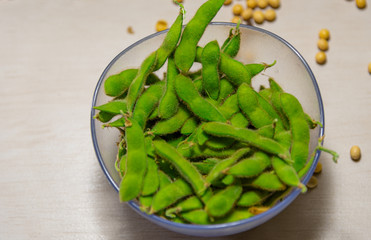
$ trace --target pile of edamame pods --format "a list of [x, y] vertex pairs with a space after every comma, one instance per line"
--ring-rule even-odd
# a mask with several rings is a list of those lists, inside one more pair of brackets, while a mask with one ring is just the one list
[[[307, 161], [309, 152], [310, 129], [316, 127], [317, 123], [306, 114], [297, 98], [283, 90], [274, 79], [269, 78], [269, 87], [257, 91], [250, 86], [253, 77], [274, 64], [244, 64], [234, 58], [239, 50], [241, 38], [238, 25], [232, 29], [221, 46], [217, 41], [211, 41], [201, 48], [198, 43], [208, 25], [222, 6], [225, 0], [209, 0], [202, 5], [183, 30], [184, 7], [180, 4], [179, 15], [171, 26], [161, 46], [144, 60], [138, 69], [125, 69], [120, 73], [108, 77], [104, 83], [105, 94], [114, 98], [107, 103], [93, 108], [99, 111], [95, 118], [104, 123], [103, 127], [114, 127], [118, 129], [121, 137], [118, 148], [116, 168], [122, 177], [119, 193], [121, 201], [137, 200], [142, 210], [150, 214], [156, 214], [172, 221], [193, 224], [211, 224], [231, 222], [248, 218], [268, 209], [289, 193], [294, 188], [300, 188], [303, 193], [307, 187], [299, 180], [307, 173], [313, 162], [314, 155]], [[167, 68], [163, 81], [154, 72], [163, 67]], [[199, 71], [190, 71], [194, 62], [199, 62], [202, 66]], [[333, 154], [336, 161], [337, 156], [333, 151], [325, 149], [319, 144], [316, 150], [324, 150]]]

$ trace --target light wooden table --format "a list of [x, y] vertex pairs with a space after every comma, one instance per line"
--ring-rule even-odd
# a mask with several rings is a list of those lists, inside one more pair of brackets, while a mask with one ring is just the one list
[[[45, 1], [0, 0], [0, 127], [0, 239], [190, 239], [194, 238], [167, 231], [143, 219], [125, 204], [120, 204], [117, 195], [102, 172], [95, 156], [90, 133], [90, 110], [93, 92], [100, 75], [110, 60], [126, 47], [145, 36], [154, 32], [155, 21], [164, 19], [171, 23], [177, 14], [177, 9], [170, 0], [134, 1], [65, 0]], [[371, 194], [370, 188], [371, 176], [371, 76], [367, 71], [367, 66], [371, 59], [371, 5], [363, 10], [357, 9], [354, 1], [336, 0], [282, 0], [281, 8], [277, 10], [277, 21], [259, 25], [281, 36], [293, 45], [305, 58], [315, 74], [321, 91], [325, 109], [326, 135], [325, 146], [338, 151], [341, 157], [338, 164], [332, 163], [330, 155], [322, 154], [323, 171], [319, 178], [319, 186], [306, 194], [300, 196], [278, 216], [265, 224], [250, 231], [221, 239], [369, 239], [370, 234]], [[330, 28], [331, 36], [327, 65], [319, 66], [314, 62], [318, 33], [321, 28]], [[348, 155], [351, 145], [360, 145], [363, 156], [359, 162], [353, 162]], [[202, 1], [184, 0], [188, 21]], [[231, 6], [223, 7], [214, 21], [229, 21], [232, 17]], [[127, 26], [133, 26], [134, 34], [127, 33]]]

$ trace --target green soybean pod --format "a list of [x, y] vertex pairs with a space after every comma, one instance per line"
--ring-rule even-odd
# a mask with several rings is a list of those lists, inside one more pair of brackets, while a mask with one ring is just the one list
[[182, 127], [180, 131], [181, 134], [185, 135], [189, 135], [196, 130], [197, 127], [199, 123], [196, 117], [190, 117], [190, 118], [186, 120], [186, 121]]
[[152, 204], [149, 212], [152, 214], [164, 209], [168, 207], [177, 201], [185, 197], [192, 195], [193, 193], [192, 189], [187, 182], [182, 179], [177, 179], [177, 180], [158, 190], [158, 191], [154, 196], [152, 200]]
[[275, 134], [275, 128], [276, 130], [275, 123], [272, 124], [268, 124], [270, 125], [263, 126], [256, 130], [259, 134], [260, 135], [264, 137], [271, 138], [273, 138]]
[[179, 104], [178, 99], [176, 95], [175, 88], [175, 79], [178, 74], [178, 71], [172, 58], [169, 58], [167, 67], [166, 84], [165, 91], [164, 91], [159, 103], [158, 110], [158, 115], [160, 118], [164, 118], [166, 119], [171, 117], [176, 114]]
[[191, 223], [201, 225], [206, 225], [212, 223], [209, 218], [209, 216], [204, 209], [195, 209], [197, 210], [187, 211], [189, 212], [180, 213], [180, 216], [188, 222]]
[[189, 211], [203, 208], [203, 204], [201, 200], [196, 196], [191, 196], [187, 198], [178, 203], [173, 207], [166, 210], [165, 215], [168, 217], [172, 218], [176, 217], [176, 214], [178, 214], [182, 212], [186, 212]]
[[259, 63], [246, 64], [245, 66], [250, 73], [251, 75], [251, 77], [253, 77], [270, 67], [274, 66], [276, 63], [276, 61], [275, 60], [272, 64], [262, 63], [259, 64]]
[[208, 214], [209, 216], [214, 217], [220, 217], [224, 216], [229, 212], [230, 212], [236, 203], [238, 199], [239, 199], [242, 192], [242, 187], [238, 185], [231, 185], [220, 191], [210, 198], [207, 202], [205, 206], [205, 210]]
[[256, 152], [251, 156], [247, 158], [241, 160], [227, 169], [226, 169], [225, 173], [236, 177], [252, 177], [256, 176], [260, 174], [266, 169], [271, 166], [271, 158], [266, 154], [262, 152], [258, 151], [259, 152]]
[[303, 109], [300, 103], [297, 98], [292, 95], [288, 93], [281, 93], [281, 100], [283, 109], [285, 113], [289, 120], [292, 137], [291, 154], [293, 161], [294, 161], [293, 166], [297, 172], [298, 171], [303, 168], [308, 158], [309, 152], [309, 142], [310, 140], [309, 127], [307, 123]]
[[272, 165], [275, 172], [282, 182], [289, 186], [298, 187], [303, 193], [307, 191], [306, 186], [300, 182], [300, 179], [297, 173], [293, 167], [281, 159], [275, 156], [272, 159]]
[[164, 135], [173, 133], [181, 129], [181, 128], [186, 121], [191, 115], [184, 105], [180, 105], [178, 110], [176, 114], [170, 118], [163, 120], [157, 122], [153, 127], [150, 132], [155, 135]]
[[289, 131], [290, 127], [289, 120], [288, 119], [284, 112], [282, 107], [281, 96], [281, 92], [277, 91], [272, 89], [271, 102], [272, 105], [276, 111], [279, 115], [283, 125], [287, 131], [288, 129]]
[[148, 168], [147, 166], [147, 171], [144, 177], [142, 190], [141, 195], [143, 196], [147, 196], [152, 194], [156, 192], [159, 187], [158, 167], [154, 159], [150, 157], [147, 158], [147, 162]]
[[231, 185], [236, 182], [236, 178], [235, 177], [231, 175], [228, 175], [224, 177], [221, 181], [224, 185], [229, 186], [227, 185]]
[[121, 99], [119, 100], [114, 100], [99, 106], [94, 106], [93, 108], [102, 112], [110, 113], [114, 115], [114, 116], [116, 115], [125, 113], [127, 110], [127, 105], [126, 100], [121, 100]]
[[154, 146], [158, 155], [170, 162], [177, 170], [182, 177], [191, 185], [197, 195], [200, 196], [205, 192], [206, 188], [204, 179], [195, 166], [194, 166], [186, 159], [173, 147], [169, 144], [162, 140], [154, 140], [153, 143]]
[[243, 128], [239, 128], [232, 126], [228, 124], [215, 122], [210, 122], [203, 125], [203, 130], [208, 134], [220, 137], [229, 137], [244, 143], [247, 143], [251, 145], [268, 153], [274, 154], [289, 162], [292, 162], [288, 149], [283, 146], [276, 141], [272, 139], [260, 136], [256, 131], [249, 129]]
[[240, 111], [239, 103], [237, 94], [233, 94], [226, 99], [221, 106], [218, 107], [218, 109], [223, 115], [226, 119], [230, 119], [233, 115]]
[[112, 118], [116, 116], [116, 114], [114, 114], [106, 112], [101, 112], [101, 111], [97, 113], [94, 117], [94, 119], [96, 119], [103, 123], [106, 123], [113, 119]]
[[247, 191], [242, 194], [236, 205], [240, 207], [248, 207], [256, 205], [262, 203], [267, 197], [271, 195], [271, 193], [265, 191], [251, 190], [249, 191]]
[[220, 91], [219, 96], [217, 101], [219, 104], [223, 102], [224, 102], [225, 99], [235, 92], [235, 88], [234, 87], [226, 78], [222, 78], [220, 81]]
[[140, 209], [140, 210], [144, 212], [149, 213], [149, 208], [150, 208], [152, 203], [153, 197], [152, 195], [147, 195], [149, 196], [139, 196], [138, 201], [139, 199]]
[[273, 95], [273, 90], [269, 88], [265, 88], [259, 91], [259, 95], [269, 102], [271, 103], [272, 93]]
[[128, 201], [133, 199], [137, 197], [141, 192], [143, 184], [143, 180], [147, 169], [147, 157], [146, 153], [144, 135], [142, 129], [138, 123], [133, 119], [128, 119], [128, 124], [125, 129], [125, 135], [127, 147], [127, 157], [124, 177], [122, 179], [120, 185], [119, 191], [120, 201]]
[[230, 121], [231, 125], [236, 127], [243, 128], [247, 128], [249, 124], [249, 122], [247, 118], [240, 112], [239, 112], [235, 114], [230, 118]]
[[207, 121], [211, 121], [226, 122], [226, 120], [223, 115], [219, 111], [219, 110], [210, 103], [200, 96], [193, 83], [191, 79], [181, 74], [176, 77], [175, 83], [176, 91], [179, 98], [183, 100], [194, 114], [200, 118]]
[[218, 224], [220, 224], [234, 222], [242, 220], [247, 219], [254, 216], [251, 212], [246, 209], [242, 208], [240, 209], [236, 208], [234, 209], [224, 217], [218, 219], [213, 223]]
[[208, 186], [212, 184], [223, 176], [225, 175], [225, 170], [236, 162], [245, 155], [249, 153], [250, 152], [250, 148], [244, 148], [237, 151], [232, 155], [230, 157], [223, 160], [217, 163], [211, 170], [207, 176], [206, 175], [205, 181]]
[[251, 84], [251, 75], [250, 73], [244, 65], [240, 62], [232, 58], [226, 54], [225, 53], [221, 53], [220, 63], [219, 66], [220, 72], [224, 73], [226, 76], [227, 80], [229, 80], [233, 85], [238, 86], [242, 84], [243, 83]]
[[176, 19], [169, 29], [166, 35], [164, 40], [161, 45], [157, 51], [157, 61], [154, 70], [155, 71], [161, 68], [164, 64], [168, 58], [175, 49], [179, 41], [181, 35], [182, 29], [183, 19], [185, 12], [183, 5], [179, 4], [180, 8], [180, 11]]
[[239, 22], [236, 27], [231, 29], [228, 37], [224, 42], [221, 48], [221, 49], [223, 52], [231, 57], [235, 57], [238, 53], [240, 48], [241, 36], [239, 28]]
[[131, 83], [128, 90], [127, 99], [128, 112], [131, 113], [134, 107], [136, 101], [138, 97], [141, 93], [144, 87], [146, 80], [150, 73], [152, 73], [156, 63], [157, 56], [157, 52], [153, 52], [143, 61], [139, 69], [137, 74]]
[[202, 73], [203, 87], [207, 95], [212, 99], [217, 100], [219, 95], [220, 86], [220, 82], [218, 68], [220, 57], [220, 48], [218, 43], [216, 40], [210, 42], [206, 44], [202, 53], [201, 61], [202, 67]]
[[237, 91], [238, 101], [240, 107], [243, 113], [246, 115], [250, 122], [255, 128], [259, 128], [273, 123], [274, 119], [260, 106], [257, 95], [254, 92], [254, 91], [248, 84], [244, 83], [245, 84], [241, 84]]
[[125, 93], [128, 89], [131, 83], [137, 74], [138, 73], [138, 69], [127, 69], [117, 74], [112, 75], [107, 78], [104, 83], [104, 86], [105, 94], [112, 97], [117, 97]]
[[235, 141], [234, 139], [228, 138], [222, 138], [211, 136], [209, 136], [206, 142], [205, 141], [206, 146], [213, 149], [220, 150], [225, 149], [231, 146]]
[[144, 129], [148, 118], [152, 112], [156, 107], [158, 104], [161, 97], [161, 94], [164, 88], [164, 86], [163, 82], [162, 82], [149, 86], [138, 99], [134, 109], [132, 118], [136, 120], [142, 128], [143, 129]]
[[197, 45], [205, 30], [207, 26], [215, 16], [221, 7], [223, 6], [224, 0], [209, 0], [202, 5], [201, 5], [197, 11], [194, 16], [188, 23], [184, 29], [181, 38], [180, 42], [174, 53], [174, 59], [177, 66], [182, 72], [188, 72], [191, 67], [192, 66], [196, 56], [196, 49]]
[[260, 175], [255, 179], [252, 182], [252, 186], [256, 187], [257, 188], [269, 191], [281, 191], [286, 189], [286, 185], [283, 183], [281, 181], [275, 173], [271, 171], [272, 172], [265, 172]]

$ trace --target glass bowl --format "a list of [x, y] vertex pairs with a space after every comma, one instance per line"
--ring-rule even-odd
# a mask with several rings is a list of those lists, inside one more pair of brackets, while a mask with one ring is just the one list
[[[322, 126], [311, 131], [310, 147], [309, 152], [313, 152], [318, 143], [318, 138], [324, 135], [324, 111], [320, 91], [314, 76], [308, 64], [296, 49], [285, 40], [271, 32], [250, 25], [240, 25], [241, 37], [241, 47], [236, 59], [246, 63], [258, 63], [262, 62], [271, 63], [277, 60], [276, 64], [252, 80], [254, 88], [267, 83], [267, 75], [274, 78], [282, 87], [285, 91], [292, 94], [298, 98], [306, 112], [316, 120], [321, 122]], [[288, 196], [267, 211], [248, 219], [230, 223], [210, 225], [199, 225], [176, 223], [167, 220], [155, 215], [149, 215], [141, 211], [138, 204], [134, 201], [128, 201], [129, 206], [145, 218], [169, 230], [188, 235], [208, 237], [230, 235], [249, 230], [260, 225], [274, 217], [287, 207], [300, 193], [300, 189], [294, 189]], [[143, 60], [160, 46], [167, 32], [163, 31], [148, 36], [131, 45], [116, 56], [107, 66], [99, 79], [93, 95], [92, 107], [103, 104], [110, 100], [104, 93], [104, 82], [107, 77], [128, 68], [138, 68]], [[115, 129], [102, 129], [101, 123], [93, 118], [97, 112], [91, 108], [91, 132], [94, 147], [100, 166], [115, 190], [119, 190], [120, 177], [114, 166], [117, 152], [117, 143], [119, 139], [119, 132]], [[214, 22], [208, 26], [199, 44], [201, 46], [212, 40], [216, 40], [222, 45], [231, 28], [237, 26], [232, 23]], [[307, 174], [302, 180], [304, 184], [308, 182], [313, 173], [321, 152], [317, 151], [313, 164]], [[158, 76], [162, 76], [162, 72], [157, 72]]]

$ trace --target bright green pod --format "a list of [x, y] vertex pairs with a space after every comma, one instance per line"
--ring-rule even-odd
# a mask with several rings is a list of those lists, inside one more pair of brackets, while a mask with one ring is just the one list
[[94, 119], [96, 119], [103, 123], [107, 123], [109, 121], [114, 117], [117, 115], [115, 114], [114, 114], [106, 112], [101, 112], [101, 111], [97, 113], [94, 117]]
[[220, 81], [220, 91], [219, 96], [217, 101], [219, 104], [225, 101], [225, 99], [231, 95], [235, 92], [235, 88], [234, 87], [226, 78], [222, 78]]
[[144, 87], [147, 77], [152, 73], [156, 63], [157, 56], [156, 52], [153, 52], [143, 61], [139, 69], [137, 74], [131, 83], [128, 90], [127, 98], [128, 113], [132, 113], [135, 104]]
[[256, 130], [259, 134], [260, 135], [264, 137], [271, 138], [273, 138], [275, 134], [275, 125], [274, 123], [272, 124], [268, 124], [270, 125], [263, 126]]
[[170, 134], [176, 132], [181, 129], [181, 128], [186, 121], [191, 115], [190, 113], [184, 105], [180, 105], [178, 110], [177, 113], [173, 116], [171, 118], [159, 121], [155, 124], [151, 130], [151, 133], [155, 135], [163, 135]]
[[242, 220], [247, 219], [254, 216], [251, 212], [246, 209], [242, 208], [240, 209], [236, 208], [238, 209], [233, 209], [231, 212], [224, 217], [216, 220], [214, 223], [216, 224], [220, 224], [234, 222]]
[[202, 95], [204, 91], [203, 86], [203, 84], [202, 77], [196, 79], [195, 78], [193, 82], [195, 87], [196, 88], [198, 93]]
[[194, 166], [178, 152], [176, 148], [173, 147], [169, 144], [163, 140], [154, 140], [153, 143], [154, 146], [158, 155], [163, 158], [170, 162], [176, 169], [179, 173], [192, 187], [197, 195], [200, 196], [204, 193], [206, 189], [205, 182], [202, 176], [195, 166]]
[[185, 212], [203, 208], [203, 204], [201, 200], [196, 196], [191, 196], [182, 201], [178, 203], [173, 207], [166, 210], [165, 214], [167, 217], [174, 218], [176, 217], [176, 214], [178, 214], [182, 212]]
[[138, 99], [134, 109], [132, 118], [136, 120], [142, 128], [143, 129], [145, 128], [147, 120], [152, 112], [156, 107], [158, 104], [161, 97], [161, 94], [164, 88], [164, 86], [163, 82], [161, 82], [156, 84], [152, 85], [146, 89]]
[[206, 177], [205, 179], [206, 185], [210, 185], [222, 177], [225, 176], [225, 172], [223, 172], [227, 169], [245, 155], [249, 153], [250, 152], [250, 148], [244, 148], [237, 151], [232, 155], [230, 157], [220, 161], [214, 166]]
[[271, 103], [274, 108], [279, 115], [283, 125], [286, 130], [289, 130], [290, 128], [289, 120], [288, 119], [284, 112], [282, 107], [281, 96], [281, 92], [272, 90], [271, 101]]
[[287, 148], [288, 149], [290, 149], [292, 137], [291, 135], [291, 131], [289, 130], [285, 130], [287, 131], [282, 131], [276, 134], [275, 133], [274, 140], [275, 140], [283, 146]]
[[232, 58], [226, 54], [225, 53], [221, 53], [220, 63], [219, 66], [220, 72], [224, 73], [226, 76], [227, 80], [229, 80], [232, 84], [236, 86], [240, 86], [242, 83], [251, 84], [251, 75], [250, 73], [244, 65], [240, 62]]
[[244, 192], [241, 196], [237, 203], [237, 206], [244, 207], [248, 207], [256, 205], [262, 203], [270, 194], [270, 193], [265, 191], [249, 190], [251, 191]]
[[212, 99], [217, 100], [219, 95], [220, 87], [220, 82], [218, 68], [220, 57], [220, 48], [218, 43], [216, 40], [210, 42], [206, 44], [202, 53], [201, 61], [202, 67], [202, 73], [203, 87], [207, 95]]
[[276, 92], [284, 92], [283, 88], [272, 78], [269, 78], [268, 81], [269, 81], [270, 89], [271, 89]]
[[124, 176], [126, 167], [127, 156], [126, 154], [120, 157], [120, 158], [118, 169], [121, 177], [123, 177]]
[[164, 91], [159, 103], [158, 110], [158, 115], [160, 118], [164, 118], [166, 119], [171, 117], [175, 115], [178, 109], [179, 104], [177, 96], [175, 90], [175, 79], [178, 74], [178, 71], [172, 58], [169, 58], [168, 61], [166, 79], [166, 84], [165, 91]]
[[147, 160], [148, 168], [147, 166], [147, 171], [144, 177], [143, 184], [142, 192], [141, 195], [143, 196], [147, 196], [152, 194], [156, 192], [159, 187], [158, 167], [154, 159], [150, 157], [148, 157]]
[[181, 38], [180, 42], [175, 51], [174, 55], [174, 59], [177, 66], [182, 72], [188, 72], [192, 66], [194, 62], [196, 55], [196, 49], [197, 45], [203, 34], [207, 26], [215, 16], [223, 5], [224, 0], [208, 0], [203, 4], [199, 7], [197, 11], [193, 17], [188, 23], [184, 29]]
[[144, 141], [145, 139], [145, 144], [146, 152], [148, 156], [154, 158], [154, 160], [156, 156], [155, 151], [155, 150], [152, 144], [153, 136], [149, 135], [146, 135]]
[[157, 51], [157, 61], [154, 70], [155, 71], [161, 68], [164, 64], [168, 58], [175, 49], [176, 48], [179, 41], [181, 35], [183, 22], [183, 18], [185, 13], [184, 7], [180, 4], [179, 3], [180, 9], [180, 11], [176, 19], [169, 29], [166, 35], [164, 40], [161, 45]]
[[319, 122], [314, 120], [309, 114], [305, 113], [304, 114], [308, 124], [309, 128], [312, 129], [316, 128]]
[[271, 158], [266, 154], [262, 152], [258, 151], [259, 152], [256, 152], [251, 156], [247, 158], [241, 160], [229, 168], [225, 171], [226, 174], [231, 175], [238, 177], [252, 177], [256, 176], [260, 174], [266, 169], [271, 166]]
[[222, 138], [211, 136], [210, 135], [205, 143], [207, 147], [217, 150], [220, 150], [225, 149], [231, 146], [235, 141], [234, 139], [228, 138]]
[[186, 120], [186, 121], [182, 127], [180, 131], [181, 134], [185, 135], [189, 135], [196, 130], [199, 123], [196, 117], [190, 117], [190, 118]]
[[205, 210], [208, 214], [209, 216], [214, 217], [220, 217], [224, 216], [229, 212], [230, 212], [235, 205], [238, 199], [239, 199], [242, 192], [242, 187], [238, 185], [231, 185], [220, 191], [210, 198], [207, 202], [205, 206]]
[[212, 223], [209, 218], [209, 216], [204, 209], [198, 209], [187, 212], [181, 213], [180, 216], [185, 220], [190, 223], [196, 224], [203, 225], [211, 224]]
[[233, 115], [240, 111], [239, 103], [237, 94], [233, 94], [226, 99], [221, 106], [218, 107], [218, 109], [223, 115], [226, 119], [230, 119]]
[[231, 117], [230, 121], [231, 125], [236, 127], [243, 128], [247, 128], [249, 124], [249, 122], [247, 118], [240, 112], [239, 112], [235, 114]]
[[237, 91], [237, 93], [239, 105], [242, 111], [248, 118], [250, 122], [255, 128], [259, 128], [268, 125], [272, 124], [274, 120], [260, 105], [258, 100], [258, 96], [255, 93], [255, 92], [249, 85], [245, 84], [241, 84]]
[[152, 200], [152, 206], [151, 204], [150, 214], [152, 214], [164, 209], [170, 206], [176, 202], [177, 201], [188, 196], [192, 195], [193, 192], [191, 187], [187, 182], [182, 179], [177, 179], [177, 180], [160, 189], [159, 190], [154, 196]]
[[117, 97], [125, 93], [128, 89], [131, 83], [137, 74], [138, 73], [138, 69], [127, 69], [117, 74], [112, 75], [107, 78], [104, 83], [104, 88], [106, 95], [114, 97]]
[[126, 128], [125, 129], [125, 134], [127, 149], [127, 155], [125, 172], [124, 176], [121, 181], [119, 191], [120, 201], [127, 201], [132, 200], [138, 196], [141, 192], [143, 184], [143, 180], [147, 169], [147, 158], [145, 146], [144, 135], [141, 127], [136, 121], [132, 119], [128, 119]]
[[263, 63], [257, 64], [259, 63], [246, 64], [245, 66], [250, 73], [251, 75], [251, 77], [253, 77], [270, 67], [274, 66], [276, 62], [275, 60], [272, 64]]
[[272, 139], [260, 136], [255, 130], [244, 128], [238, 128], [224, 123], [210, 122], [203, 125], [203, 130], [207, 133], [214, 136], [221, 137], [229, 137], [244, 143], [247, 143], [251, 145], [268, 153], [274, 154], [284, 159], [285, 161], [292, 162], [288, 149], [283, 146], [276, 141]]
[[102, 112], [110, 113], [116, 115], [125, 113], [127, 110], [127, 105], [126, 100], [121, 100], [121, 99], [119, 100], [114, 100], [99, 106], [94, 106], [93, 108]]
[[119, 118], [111, 122], [104, 124], [103, 127], [113, 127], [120, 128], [125, 127], [126, 119], [125, 117], [120, 117], [122, 118]]
[[297, 172], [298, 171], [303, 168], [308, 158], [309, 152], [310, 130], [302, 107], [300, 103], [297, 98], [292, 95], [288, 93], [281, 93], [281, 100], [283, 109], [285, 113], [289, 120], [292, 137], [291, 154], [292, 160], [294, 161], [293, 166]]
[[291, 186], [299, 188], [303, 193], [307, 191], [307, 189], [305, 185], [300, 182], [300, 179], [297, 173], [293, 167], [294, 166], [288, 165], [285, 161], [275, 156], [272, 159], [272, 165], [275, 172], [282, 182], [289, 186]]
[[197, 116], [202, 119], [208, 121], [226, 122], [226, 120], [222, 114], [221, 114], [217, 108], [203, 98], [198, 92], [193, 83], [191, 79], [181, 74], [179, 74], [176, 78], [175, 82], [175, 86], [178, 97], [184, 101], [192, 112]]
[[222, 51], [226, 54], [233, 58], [234, 57], [238, 54], [240, 48], [241, 36], [239, 28], [239, 24], [235, 27], [237, 28], [233, 28], [230, 30], [228, 38], [225, 40], [221, 48]]
[[241, 148], [246, 147], [245, 145], [241, 144], [236, 144], [232, 146], [229, 148], [221, 150], [217, 150], [209, 148], [206, 146], [201, 146], [197, 144], [193, 143], [186, 142], [182, 142], [178, 145], [177, 149], [178, 151], [183, 157], [192, 159], [201, 158], [215, 157], [220, 158], [224, 158], [228, 157], [234, 153]]
[[278, 177], [274, 172], [264, 172], [255, 179], [253, 180], [251, 185], [256, 188], [268, 191], [281, 191], [286, 189], [286, 185], [283, 183], [281, 181]]
[[268, 88], [265, 88], [259, 91], [259, 95], [265, 99], [267, 101], [271, 103], [271, 100], [273, 92], [272, 89]]

